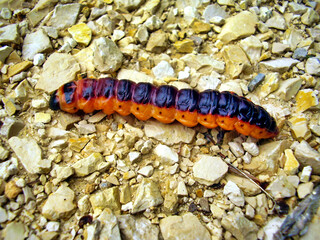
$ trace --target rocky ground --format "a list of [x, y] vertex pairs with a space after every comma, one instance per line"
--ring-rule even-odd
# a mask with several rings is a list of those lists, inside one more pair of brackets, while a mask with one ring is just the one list
[[[228, 162], [262, 181], [271, 197], [288, 205], [290, 211], [313, 190], [320, 180], [320, 119], [318, 96], [320, 69], [320, 28], [319, 21], [320, 5], [317, 1], [221, 0], [163, 0], [98, 0], [94, 1], [44, 0], [37, 1], [0, 0], [0, 56], [1, 72], [0, 99], [0, 218], [2, 237], [6, 239], [196, 239], [271, 239], [287, 215], [278, 216], [273, 210], [274, 202], [249, 180], [228, 171]], [[63, 84], [85, 75], [97, 78], [109, 76], [141, 82], [150, 82], [156, 85], [169, 84], [182, 88], [227, 90], [245, 96], [266, 109], [276, 120], [281, 133], [275, 138], [261, 141], [240, 135], [234, 131], [227, 133], [221, 146], [211, 143], [204, 135], [208, 130], [203, 127], [188, 128], [178, 123], [166, 125], [153, 120], [141, 123], [132, 116], [122, 117], [116, 114], [109, 116], [101, 113], [73, 115], [48, 109], [49, 94]], [[319, 214], [314, 217], [307, 233], [300, 239], [316, 239], [319, 226]], [[210, 131], [215, 141], [219, 132], [214, 129]]]

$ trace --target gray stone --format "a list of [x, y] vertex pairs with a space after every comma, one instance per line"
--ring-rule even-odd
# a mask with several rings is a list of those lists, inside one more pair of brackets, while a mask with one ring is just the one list
[[248, 90], [251, 92], [255, 90], [263, 81], [265, 78], [265, 74], [260, 73], [256, 75], [250, 82], [248, 86]]
[[122, 64], [123, 59], [123, 55], [120, 50], [115, 43], [111, 40], [107, 38], [103, 37], [100, 38], [94, 41], [94, 45], [93, 49], [94, 53], [93, 57], [93, 63], [96, 69], [104, 73], [110, 73], [114, 72], [118, 70]]
[[294, 152], [295, 156], [299, 162], [302, 166], [311, 166], [314, 174], [320, 174], [320, 153], [314, 149], [304, 140], [302, 140], [299, 144], [295, 146]]
[[274, 16], [266, 21], [266, 25], [270, 28], [273, 28], [281, 30], [286, 30], [287, 28], [287, 24], [283, 16], [276, 12], [272, 12], [275, 14], [273, 14]]
[[49, 37], [56, 39], [58, 38], [58, 30], [56, 28], [52, 27], [43, 26], [42, 28], [43, 28]]
[[43, 29], [41, 29], [37, 31], [26, 35], [25, 39], [24, 39], [22, 52], [23, 56], [22, 55], [23, 59], [28, 60], [33, 60], [34, 56], [38, 53], [46, 52], [52, 50], [52, 48], [49, 37], [48, 37]]
[[1, 207], [0, 208], [0, 223], [3, 223], [7, 221], [8, 219], [7, 213], [5, 209]]
[[145, 123], [145, 125], [144, 130], [147, 137], [156, 139], [167, 145], [171, 145], [182, 142], [187, 143], [191, 143], [196, 133], [194, 129], [186, 127], [179, 123], [168, 124], [164, 124], [160, 122], [150, 120]]
[[209, 231], [203, 226], [196, 216], [191, 213], [187, 213], [181, 216], [170, 216], [160, 220], [160, 227], [162, 235], [165, 240], [177, 239], [178, 240], [192, 240], [197, 239], [206, 240], [210, 240], [211, 238]]
[[298, 48], [294, 51], [293, 56], [293, 58], [296, 59], [300, 60], [300, 61], [305, 59], [306, 58], [308, 53], [307, 49], [303, 48]]
[[272, 45], [272, 53], [279, 54], [283, 53], [288, 50], [290, 49], [290, 45], [289, 44], [285, 44], [277, 42], [274, 42]]
[[58, 190], [51, 194], [49, 196], [42, 208], [42, 213], [47, 219], [51, 220], [66, 219], [71, 215], [76, 206], [74, 203], [75, 193], [68, 187], [63, 184], [58, 189]]
[[36, 89], [40, 89], [44, 90], [48, 92], [52, 92], [57, 89], [62, 85], [69, 82], [74, 80], [76, 78], [76, 74], [80, 71], [80, 67], [75, 58], [69, 54], [59, 53], [52, 53], [46, 61], [43, 66], [43, 71], [41, 75], [39, 80], [36, 85]]
[[143, 211], [151, 207], [154, 207], [159, 205], [163, 203], [163, 199], [160, 192], [158, 184], [152, 180], [144, 178], [142, 182], [140, 184], [136, 192], [132, 208], [132, 213], [135, 213]]
[[78, 3], [71, 3], [73, 4], [69, 4], [61, 5], [59, 4], [55, 6], [54, 12], [51, 18], [47, 24], [49, 26], [55, 27], [56, 28], [60, 30], [60, 29], [64, 29], [71, 26], [75, 24], [78, 16], [80, 12], [80, 7], [82, 6]]
[[0, 28], [0, 44], [13, 43], [19, 43], [20, 41], [20, 35], [18, 29], [18, 24], [12, 24]]
[[117, 216], [119, 226], [123, 240], [135, 239], [148, 240], [158, 240], [159, 238], [159, 228], [158, 226], [151, 223], [151, 221], [144, 217], [137, 217], [127, 214], [125, 215], [121, 215]]
[[289, 70], [292, 66], [293, 66], [300, 62], [299, 61], [291, 58], [279, 58], [279, 59], [264, 61], [260, 62], [259, 65], [259, 69], [260, 67], [263, 71], [264, 68], [270, 71], [273, 71], [282, 73]]
[[312, 26], [310, 25], [315, 24], [319, 22], [319, 14], [314, 10], [310, 8], [307, 8], [307, 10], [301, 17], [301, 22], [306, 25], [308, 26]]
[[208, 5], [205, 9], [203, 15], [204, 18], [207, 23], [211, 22], [212, 18], [216, 17], [220, 17], [221, 19], [225, 19], [229, 16], [228, 15], [224, 9], [222, 8], [217, 4], [210, 4], [212, 5]]
[[306, 62], [305, 68], [306, 72], [312, 75], [319, 76], [320, 76], [320, 59], [315, 57], [311, 57], [313, 58], [308, 58], [308, 60]]
[[27, 12], [27, 17], [29, 21], [33, 27], [37, 25], [43, 18], [45, 18], [54, 7], [54, 5], [59, 1], [57, 0], [42, 0], [44, 1], [39, 1], [32, 10], [28, 13]]
[[257, 235], [258, 229], [257, 225], [254, 222], [250, 221], [246, 218], [240, 213], [229, 212], [227, 216], [222, 218], [221, 224], [227, 231], [231, 232], [234, 237], [238, 240], [253, 240], [257, 239]]
[[146, 26], [142, 25], [140, 26], [139, 26], [137, 31], [135, 35], [135, 38], [142, 44], [146, 44], [149, 38], [149, 34], [147, 29]]
[[288, 5], [288, 7], [290, 11], [291, 12], [295, 14], [300, 14], [298, 15], [304, 14], [307, 10], [308, 9], [305, 5], [296, 3], [297, 2], [290, 2]]
[[11, 19], [12, 15], [12, 11], [11, 13], [10, 9], [6, 8], [2, 8], [0, 11], [0, 17], [7, 20]]
[[13, 50], [13, 48], [8, 46], [4, 46], [0, 48], [0, 61], [3, 63], [5, 63], [6, 58], [8, 57]]
[[220, 179], [224, 177], [228, 170], [228, 165], [219, 157], [212, 157], [209, 155], [204, 155], [204, 154], [198, 156], [198, 161], [194, 164], [193, 169], [193, 173], [195, 180], [202, 184], [209, 186], [213, 184], [217, 183], [221, 180]]
[[10, 146], [18, 157], [25, 169], [30, 173], [34, 174], [38, 173], [42, 173], [48, 170], [51, 166], [51, 161], [49, 160], [42, 160], [41, 151], [41, 150], [37, 143], [34, 139], [26, 138], [13, 137], [8, 140]]

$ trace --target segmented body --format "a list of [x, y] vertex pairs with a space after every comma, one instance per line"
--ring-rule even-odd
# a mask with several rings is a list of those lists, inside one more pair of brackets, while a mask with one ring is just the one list
[[116, 112], [125, 116], [131, 113], [140, 120], [145, 121], [152, 117], [163, 123], [170, 123], [176, 120], [188, 127], [194, 127], [199, 123], [208, 128], [215, 128], [219, 126], [225, 130], [235, 130], [242, 134], [251, 136], [258, 139], [269, 138], [276, 136], [278, 132], [275, 120], [260, 106], [254, 104], [249, 100], [234, 93], [226, 91], [220, 92], [213, 90], [208, 90], [201, 92], [191, 89], [183, 89], [179, 90], [173, 86], [165, 85], [157, 87], [149, 83], [135, 83], [129, 80], [119, 80], [111, 78], [104, 78], [100, 79], [85, 79], [65, 84], [52, 94], [50, 101], [50, 108], [54, 110], [60, 109], [66, 112], [74, 113], [81, 109], [86, 113], [90, 113], [96, 110], [101, 110], [108, 115]]

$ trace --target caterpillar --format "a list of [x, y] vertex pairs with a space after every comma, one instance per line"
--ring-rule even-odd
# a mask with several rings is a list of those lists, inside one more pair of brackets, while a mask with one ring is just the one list
[[90, 113], [96, 110], [102, 110], [105, 114], [109, 115], [115, 112], [125, 116], [132, 113], [137, 119], [144, 121], [152, 117], [163, 123], [171, 123], [176, 120], [188, 127], [195, 127], [198, 123], [210, 129], [220, 126], [224, 130], [235, 130], [244, 135], [251, 136], [257, 139], [262, 139], [275, 137], [278, 133], [278, 129], [275, 120], [265, 109], [260, 106], [256, 105], [249, 100], [232, 92], [225, 91], [221, 92], [214, 90], [206, 90], [202, 92], [191, 89], [183, 89], [179, 90], [173, 86], [165, 85], [157, 87], [149, 83], [135, 83], [129, 80], [119, 80], [112, 78], [107, 78], [95, 79], [88, 78], [70, 82], [62, 86], [51, 95], [49, 105], [52, 110], [62, 110], [69, 113], [76, 113], [79, 109], [86, 113]]

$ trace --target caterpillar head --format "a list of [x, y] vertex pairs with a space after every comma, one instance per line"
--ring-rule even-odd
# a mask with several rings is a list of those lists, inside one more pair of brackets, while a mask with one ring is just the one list
[[59, 98], [57, 94], [57, 90], [53, 92], [50, 98], [49, 105], [50, 109], [54, 110], [58, 110], [60, 109]]

